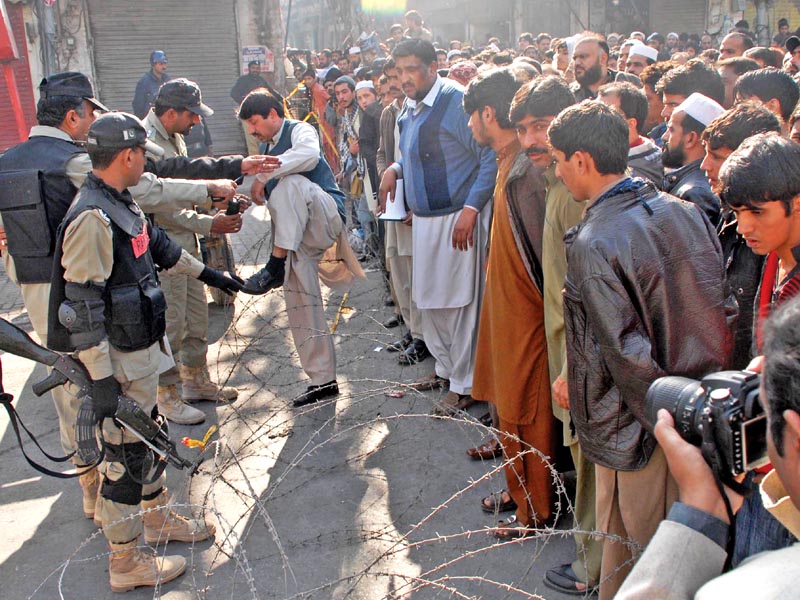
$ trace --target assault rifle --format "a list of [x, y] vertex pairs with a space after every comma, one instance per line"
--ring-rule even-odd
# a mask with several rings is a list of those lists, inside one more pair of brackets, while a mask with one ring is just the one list
[[[82, 464], [91, 465], [97, 464], [102, 458], [104, 452], [98, 447], [96, 419], [91, 397], [92, 381], [83, 364], [72, 356], [50, 350], [36, 343], [22, 330], [0, 317], [0, 350], [46, 365], [52, 369], [46, 378], [31, 387], [37, 397], [58, 386], [69, 383], [78, 388], [76, 395], [82, 399], [77, 419], [76, 436], [78, 445], [77, 454]], [[199, 462], [191, 462], [180, 456], [174, 442], [169, 438], [166, 420], [159, 415], [156, 421], [148, 416], [136, 402], [121, 394], [113, 421], [142, 441], [157, 457], [161, 464], [155, 468], [162, 470], [169, 463], [179, 469], [189, 469], [190, 475], [196, 474]], [[5, 404], [13, 423], [17, 418], [9, 394], [3, 394]], [[27, 459], [39, 470], [44, 469]], [[0, 379], [0, 395], [2, 392], [2, 383]]]

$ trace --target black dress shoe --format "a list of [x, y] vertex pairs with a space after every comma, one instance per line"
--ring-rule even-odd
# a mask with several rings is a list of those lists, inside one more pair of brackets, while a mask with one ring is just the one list
[[304, 392], [292, 400], [292, 407], [302, 407], [326, 398], [336, 396], [340, 393], [336, 380], [319, 385], [310, 385], [305, 392]]
[[248, 294], [255, 295], [261, 295], [266, 293], [271, 290], [282, 286], [284, 281], [285, 275], [284, 269], [280, 269], [279, 272], [273, 272], [266, 266], [249, 278], [242, 287], [242, 291]]
[[389, 352], [400, 352], [405, 350], [413, 341], [410, 333], [407, 332], [401, 339], [387, 346], [386, 349]]
[[397, 327], [405, 322], [402, 315], [398, 315], [394, 315], [382, 323], [383, 327], [388, 329]]
[[430, 353], [424, 341], [415, 337], [407, 348], [399, 355], [398, 360], [401, 364], [411, 365], [422, 361], [429, 357]]

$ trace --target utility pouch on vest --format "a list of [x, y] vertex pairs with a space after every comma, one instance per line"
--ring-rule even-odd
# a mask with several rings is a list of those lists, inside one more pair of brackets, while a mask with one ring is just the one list
[[45, 204], [43, 200], [41, 182], [42, 172], [37, 170], [13, 171], [0, 172], [0, 209], [6, 234], [10, 254], [16, 258], [43, 258], [51, 255], [53, 247], [52, 234], [49, 227]]
[[110, 343], [116, 348], [123, 351], [133, 351], [149, 347], [163, 336], [165, 329], [166, 300], [154, 277], [149, 274], [137, 283], [116, 286], [108, 289], [110, 308], [110, 315], [106, 313], [106, 327]]

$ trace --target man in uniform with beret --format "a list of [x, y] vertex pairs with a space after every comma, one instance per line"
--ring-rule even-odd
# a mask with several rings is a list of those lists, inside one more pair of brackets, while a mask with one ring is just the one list
[[160, 87], [163, 83], [168, 82], [170, 78], [166, 71], [168, 60], [165, 52], [161, 50], [154, 50], [150, 56], [151, 69], [141, 77], [137, 84], [132, 105], [134, 114], [141, 119], [146, 115], [153, 103]]

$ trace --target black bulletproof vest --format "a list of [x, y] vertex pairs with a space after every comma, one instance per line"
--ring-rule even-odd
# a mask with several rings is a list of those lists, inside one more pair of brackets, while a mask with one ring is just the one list
[[18, 281], [22, 283], [48, 283], [51, 279], [52, 267], [57, 230], [77, 192], [65, 172], [68, 161], [74, 156], [86, 151], [75, 143], [48, 136], [37, 136], [8, 150], [0, 159], [0, 211], [8, 240], [10, 254], [14, 258]]
[[62, 259], [62, 247], [65, 230], [82, 212], [100, 208], [110, 221], [113, 234], [113, 266], [111, 274], [107, 280], [103, 297], [105, 305], [105, 326], [109, 342], [116, 349], [127, 352], [147, 348], [162, 338], [165, 332], [166, 301], [157, 279], [155, 266], [149, 250], [150, 226], [138, 206], [133, 202], [127, 203], [114, 196], [96, 177], [90, 174], [59, 229], [49, 309], [49, 323], [48, 346], [55, 350], [64, 351], [74, 350], [69, 340], [69, 333], [60, 323], [57, 316], [58, 308], [65, 299]]

